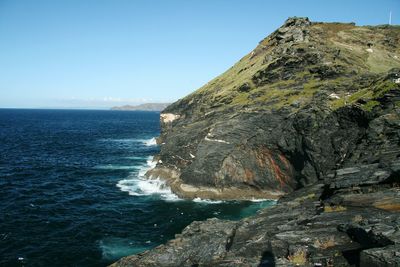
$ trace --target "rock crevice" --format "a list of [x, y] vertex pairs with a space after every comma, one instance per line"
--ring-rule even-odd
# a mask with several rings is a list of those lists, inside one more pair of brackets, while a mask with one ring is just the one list
[[157, 167], [149, 172], [149, 176], [165, 178], [175, 193], [184, 198], [233, 199], [266, 198], [280, 198], [276, 206], [262, 210], [256, 215], [237, 222], [210, 219], [204, 222], [194, 222], [173, 240], [150, 251], [121, 259], [114, 266], [384, 266], [400, 266], [399, 244], [400, 240], [400, 85], [397, 81], [400, 76], [400, 28], [396, 26], [357, 27], [353, 24], [333, 23], [314, 23], [305, 18], [290, 18], [276, 31], [260, 42], [258, 46], [231, 68], [195, 92], [171, 105], [163, 111], [161, 120], [162, 130], [158, 142], [161, 146]]

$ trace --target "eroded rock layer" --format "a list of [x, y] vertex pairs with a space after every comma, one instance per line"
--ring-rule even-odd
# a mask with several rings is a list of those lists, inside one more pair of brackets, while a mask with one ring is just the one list
[[220, 199], [281, 198], [276, 206], [262, 210], [258, 215], [235, 222], [210, 219], [204, 222], [194, 222], [173, 240], [152, 250], [119, 260], [114, 266], [387, 266], [400, 266], [400, 175], [400, 26], [357, 27], [353, 24], [329, 23], [314, 23], [305, 18], [289, 18], [283, 26], [266, 38], [252, 51], [226, 72], [192, 94], [167, 107], [161, 116], [162, 132], [158, 141], [161, 146], [157, 167], [149, 173], [149, 177], [163, 177], [179, 196], [191, 198], [198, 197]]
[[277, 205], [263, 210], [257, 215], [237, 222], [212, 219], [202, 222], [194, 222], [183, 230], [183, 232], [167, 243], [147, 252], [121, 259], [113, 266], [266, 266], [400, 266], [400, 213], [400, 159], [386, 163], [375, 163], [337, 170], [320, 181], [292, 193], [280, 199]]
[[[162, 132], [159, 141], [161, 148], [156, 169], [149, 174], [167, 179], [174, 191], [182, 197], [204, 197], [216, 199], [247, 198], [252, 196], [268, 198], [275, 198], [320, 179], [329, 172], [345, 165], [375, 162], [381, 159], [380, 151], [390, 145], [396, 151], [396, 145], [382, 142], [375, 134], [385, 129], [390, 113], [397, 117], [399, 78], [400, 58], [400, 28], [393, 26], [357, 27], [353, 24], [329, 23], [312, 23], [306, 18], [289, 18], [283, 26], [266, 38], [252, 51], [226, 72], [192, 94], [167, 107], [161, 115]], [[396, 157], [396, 152], [384, 156], [392, 159]]]

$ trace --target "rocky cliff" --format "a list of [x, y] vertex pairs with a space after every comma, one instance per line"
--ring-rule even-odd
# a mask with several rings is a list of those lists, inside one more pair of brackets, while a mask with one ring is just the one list
[[212, 219], [205, 222], [194, 222], [173, 240], [150, 251], [120, 260], [115, 266], [289, 266], [293, 265], [322, 266], [400, 266], [400, 215], [400, 83], [400, 26], [370, 26], [358, 27], [353, 24], [331, 23], [314, 23], [305, 18], [289, 18], [282, 27], [260, 42], [258, 46], [230, 69], [190, 95], [167, 107], [161, 114], [162, 133], [158, 141], [161, 147], [156, 168], [149, 172], [149, 177], [159, 176], [167, 180], [174, 192], [183, 197], [197, 197], [219, 199], [281, 198], [276, 206], [263, 210], [256, 216], [235, 222]]
[[116, 106], [111, 108], [111, 110], [131, 111], [161, 111], [166, 108], [169, 104], [170, 103], [143, 103], [145, 104], [135, 105], [137, 106], [130, 105]]
[[174, 191], [184, 197], [228, 198], [277, 197], [320, 179], [338, 167], [379, 161], [384, 149], [395, 146], [375, 140], [366, 140], [375, 120], [387, 113], [387, 105], [396, 110], [398, 85], [394, 80], [399, 78], [399, 71], [391, 68], [400, 68], [400, 28], [393, 26], [357, 27], [353, 24], [329, 23], [313, 23], [304, 18], [291, 18], [280, 28], [262, 41], [255, 49], [227, 71], [192, 94], [169, 106], [161, 114], [162, 132], [159, 140], [161, 151], [158, 157], [159, 161], [153, 175], [167, 178]]

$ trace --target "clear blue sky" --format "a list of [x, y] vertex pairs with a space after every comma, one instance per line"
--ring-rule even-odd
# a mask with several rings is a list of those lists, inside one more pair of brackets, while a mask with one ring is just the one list
[[290, 16], [307, 16], [314, 21], [332, 21], [355, 22], [359, 25], [388, 24], [389, 10], [393, 13], [392, 24], [400, 24], [400, 0], [352, 0], [279, 1], [255, 0], [238, 1], [234, 0], [158, 0], [47, 0], [0, 0], [0, 107], [106, 107], [128, 103], [174, 101], [188, 94], [224, 71], [255, 47], [259, 41], [276, 29]]

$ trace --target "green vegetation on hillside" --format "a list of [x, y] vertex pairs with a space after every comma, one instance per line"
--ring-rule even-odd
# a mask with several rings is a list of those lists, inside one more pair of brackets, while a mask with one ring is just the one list
[[370, 110], [377, 104], [374, 99], [392, 88], [394, 84], [389, 82], [374, 86], [375, 90], [371, 91], [369, 81], [392, 68], [400, 68], [400, 26], [373, 26], [358, 27], [353, 24], [333, 23], [311, 23], [306, 19], [299, 18], [294, 22], [290, 19], [282, 27], [268, 37], [261, 41], [257, 47], [228, 70], [185, 98], [170, 106], [167, 110], [179, 113], [189, 105], [195, 116], [202, 116], [211, 109], [215, 111], [233, 108], [239, 110], [274, 110], [286, 107], [296, 109], [308, 104], [318, 92], [323, 92], [327, 95], [334, 94], [341, 99], [330, 99], [329, 103], [333, 109], [349, 104], [353, 104], [362, 99], [366, 100], [361, 105], [365, 110]]

